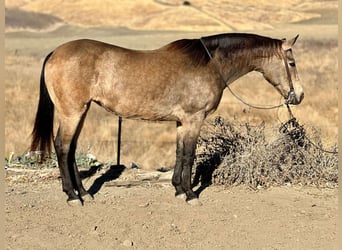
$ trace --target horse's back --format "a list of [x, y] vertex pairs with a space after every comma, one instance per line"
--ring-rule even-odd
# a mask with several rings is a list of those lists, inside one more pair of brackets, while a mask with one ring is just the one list
[[93, 54], [91, 53], [97, 54], [102, 53], [109, 50], [128, 50], [128, 49], [111, 44], [95, 40], [89, 39], [78, 39], [80, 40], [75, 40], [67, 42], [57, 47], [54, 51], [54, 53], [58, 53], [59, 55], [63, 54], [67, 56], [74, 55], [82, 53], [88, 53]]

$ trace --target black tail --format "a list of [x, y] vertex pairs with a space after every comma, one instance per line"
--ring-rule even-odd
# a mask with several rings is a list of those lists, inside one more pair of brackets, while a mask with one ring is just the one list
[[41, 73], [40, 82], [40, 94], [38, 107], [35, 120], [34, 127], [32, 133], [31, 151], [35, 151], [38, 150], [50, 154], [51, 152], [51, 143], [53, 139], [53, 128], [54, 110], [54, 106], [47, 90], [45, 80], [44, 74], [45, 70], [45, 65], [48, 60], [53, 52], [47, 55], [44, 61]]

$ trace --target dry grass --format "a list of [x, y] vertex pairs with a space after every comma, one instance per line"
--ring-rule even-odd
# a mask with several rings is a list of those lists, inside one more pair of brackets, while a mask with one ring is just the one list
[[156, 30], [219, 31], [250, 30], [270, 28], [280, 23], [285, 23], [296, 22], [310, 19], [320, 17], [320, 13], [316, 13], [315, 8], [337, 8], [337, 1], [311, 1], [307, 4], [300, 0], [286, 0], [280, 2], [275, 5], [273, 0], [264, 0], [254, 1], [250, 0], [237, 2], [205, 0], [194, 0], [190, 1], [191, 5], [184, 6], [182, 0], [155, 0], [126, 1], [100, 0], [80, 0], [74, 1], [52, 0], [40, 0], [12, 1], [6, 1], [6, 5], [12, 7], [19, 7], [25, 10], [51, 14], [59, 17], [67, 23], [74, 25], [89, 26], [124, 26], [133, 29]]

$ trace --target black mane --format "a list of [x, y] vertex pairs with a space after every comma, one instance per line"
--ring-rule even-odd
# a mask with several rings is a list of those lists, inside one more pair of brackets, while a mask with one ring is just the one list
[[182, 39], [173, 42], [168, 45], [167, 44], [167, 49], [170, 50], [178, 50], [185, 54], [186, 54], [192, 59], [195, 64], [200, 65], [205, 65], [210, 61], [210, 57], [209, 56], [206, 52], [203, 45], [200, 40], [201, 39]]
[[219, 49], [224, 52], [224, 57], [228, 59], [235, 59], [236, 55], [238, 54], [247, 52], [249, 57], [254, 57], [268, 58], [279, 52], [278, 51], [281, 44], [281, 40], [271, 38], [253, 34], [239, 33], [226, 33], [203, 37], [200, 39], [183, 39], [175, 41], [166, 46], [168, 50], [179, 50], [188, 55], [193, 61], [195, 63], [199, 65], [205, 65], [211, 60], [203, 45], [205, 45], [212, 56], [214, 56], [216, 50]]
[[271, 38], [253, 34], [239, 33], [225, 33], [201, 38], [208, 49], [212, 54], [218, 48], [225, 50], [227, 54], [231, 53], [247, 51], [247, 50], [251, 53], [256, 57], [268, 57], [272, 56], [276, 53], [281, 44], [281, 40]]

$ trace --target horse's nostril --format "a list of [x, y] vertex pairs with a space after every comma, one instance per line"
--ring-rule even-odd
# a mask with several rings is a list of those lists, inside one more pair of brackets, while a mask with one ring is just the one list
[[300, 93], [300, 95], [295, 95], [297, 94], [293, 91], [290, 91], [288, 95], [287, 102], [287, 104], [297, 105], [300, 104], [304, 97], [304, 92]]

